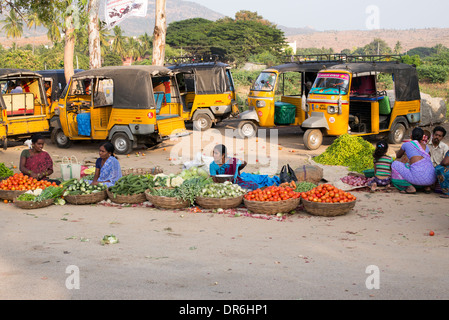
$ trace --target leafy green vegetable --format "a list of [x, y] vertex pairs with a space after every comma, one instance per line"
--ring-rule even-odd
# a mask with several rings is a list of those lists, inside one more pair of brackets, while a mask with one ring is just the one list
[[36, 196], [34, 200], [36, 202], [38, 202], [49, 199], [54, 199], [58, 198], [62, 196], [64, 192], [64, 188], [62, 187], [50, 186], [46, 188], [39, 194], [41, 195]]
[[373, 145], [361, 137], [344, 134], [339, 137], [320, 155], [313, 158], [315, 162], [327, 165], [337, 165], [349, 167], [349, 170], [361, 173], [365, 170], [373, 168], [374, 165], [373, 160], [373, 153], [375, 149]]
[[316, 187], [317, 185], [311, 182], [303, 181], [301, 182], [296, 182], [296, 185], [295, 192], [306, 192]]
[[17, 197], [17, 200], [22, 201], [34, 201], [34, 200], [36, 196], [33, 194], [28, 193], [24, 193]]
[[0, 178], [5, 178], [10, 176], [14, 174], [14, 172], [10, 169], [3, 163], [0, 163]]

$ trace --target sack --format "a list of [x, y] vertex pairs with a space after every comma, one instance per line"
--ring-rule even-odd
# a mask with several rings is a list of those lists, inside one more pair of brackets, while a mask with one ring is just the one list
[[300, 167], [299, 167], [294, 171], [299, 182], [305, 181], [307, 182], [311, 182], [317, 184], [323, 179], [323, 170], [321, 167], [312, 165], [304, 165]]
[[[62, 180], [67, 181], [65, 180], [69, 180], [73, 178], [78, 179], [80, 179], [81, 175], [81, 164], [80, 164], [75, 156], [73, 156], [69, 158], [65, 156], [62, 160], [61, 167], [61, 172]], [[74, 160], [76, 161], [71, 161]]]
[[280, 174], [280, 179], [281, 183], [287, 182], [296, 181], [298, 180], [293, 169], [287, 164], [282, 167]]

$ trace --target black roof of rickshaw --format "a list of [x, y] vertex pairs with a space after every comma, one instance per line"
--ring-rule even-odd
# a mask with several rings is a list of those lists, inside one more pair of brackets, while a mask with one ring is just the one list
[[38, 73], [27, 69], [11, 68], [0, 68], [0, 78], [19, 77], [36, 77], [41, 78], [42, 76]]
[[88, 70], [77, 73], [71, 77], [74, 80], [78, 80], [98, 78], [103, 79], [109, 79], [113, 80], [114, 87], [113, 92], [113, 106], [117, 108], [134, 109], [141, 109], [154, 108], [155, 104], [152, 81], [153, 77], [168, 77], [173, 75], [173, 71], [163, 66], [133, 65], [131, 66], [111, 66]]

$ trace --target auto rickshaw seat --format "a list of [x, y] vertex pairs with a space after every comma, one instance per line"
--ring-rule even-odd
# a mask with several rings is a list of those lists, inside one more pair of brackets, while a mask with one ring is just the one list
[[165, 92], [159, 91], [158, 92], [154, 92], [154, 94], [156, 105], [156, 114], [159, 114], [162, 106], [162, 104], [165, 98]]

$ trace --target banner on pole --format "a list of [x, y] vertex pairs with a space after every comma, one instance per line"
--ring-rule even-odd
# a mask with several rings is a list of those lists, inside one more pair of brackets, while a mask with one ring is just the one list
[[108, 28], [111, 28], [117, 25], [125, 19], [131, 16], [136, 16], [145, 17], [147, 12], [148, 0], [106, 0], [105, 9], [105, 20]]

